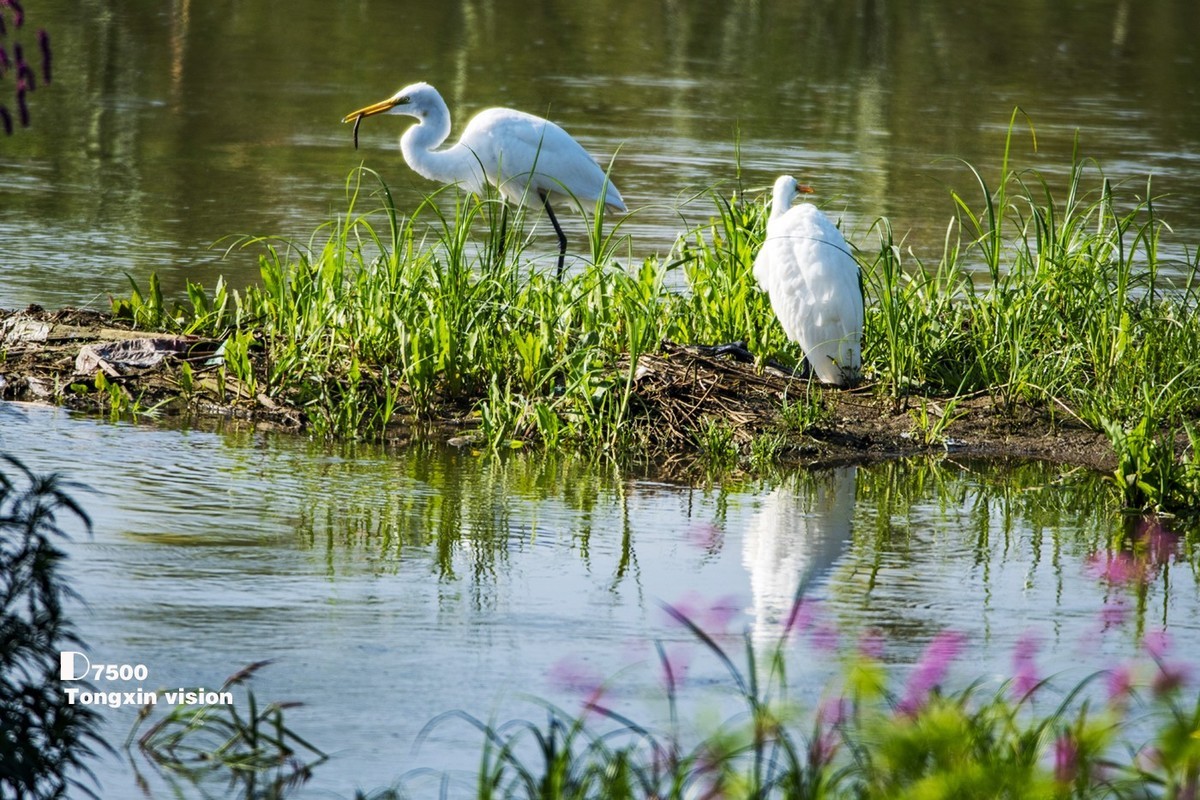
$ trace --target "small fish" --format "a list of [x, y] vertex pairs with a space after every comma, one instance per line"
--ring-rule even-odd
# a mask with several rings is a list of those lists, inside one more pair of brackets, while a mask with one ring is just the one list
[[358, 130], [364, 115], [359, 115], [355, 120], [354, 124], [353, 133], [354, 148], [357, 150], [358, 148]]
[[0, 105], [0, 122], [2, 122], [5, 129], [6, 134], [11, 136], [13, 132], [13, 124], [12, 119], [7, 107]]

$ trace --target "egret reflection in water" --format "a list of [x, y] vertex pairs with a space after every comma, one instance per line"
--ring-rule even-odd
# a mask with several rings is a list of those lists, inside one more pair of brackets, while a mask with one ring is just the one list
[[788, 618], [802, 581], [815, 581], [826, 575], [847, 550], [850, 542], [856, 493], [857, 467], [849, 466], [821, 472], [796, 472], [763, 498], [761, 506], [751, 520], [744, 541], [742, 562], [749, 573], [753, 602], [752, 638], [759, 653], [777, 641]]

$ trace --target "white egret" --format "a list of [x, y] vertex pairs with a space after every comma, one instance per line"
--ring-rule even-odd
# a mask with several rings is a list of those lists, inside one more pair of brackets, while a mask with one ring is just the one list
[[768, 293], [774, 311], [789, 339], [799, 343], [811, 368], [822, 382], [837, 385], [851, 384], [858, 378], [861, 368], [861, 340], [864, 310], [859, 268], [844, 237], [830, 219], [814, 205], [806, 203], [791, 206], [799, 191], [812, 192], [809, 187], [799, 185], [793, 177], [784, 175], [774, 183], [771, 215], [767, 224], [767, 236], [753, 266], [753, 273], [762, 289]]
[[608, 179], [606, 173], [573, 137], [555, 123], [534, 115], [507, 108], [485, 108], [470, 120], [457, 144], [443, 150], [436, 150], [451, 134], [450, 111], [436, 88], [424, 82], [408, 85], [389, 98], [346, 115], [342, 122], [355, 122], [355, 132], [362, 118], [378, 114], [410, 115], [419, 121], [404, 132], [400, 142], [404, 159], [413, 170], [429, 180], [461, 184], [466, 190], [482, 196], [487, 183], [495, 186], [504, 200], [525, 206], [542, 205], [557, 233], [559, 246], [558, 275], [562, 276], [567, 240], [550, 204], [552, 195], [574, 202], [595, 204], [602, 197], [606, 208], [619, 213], [627, 210], [619, 191]]

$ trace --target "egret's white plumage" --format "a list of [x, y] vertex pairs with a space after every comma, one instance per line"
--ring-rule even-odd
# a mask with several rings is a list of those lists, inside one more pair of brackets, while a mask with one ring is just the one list
[[601, 197], [609, 210], [624, 213], [627, 209], [618, 189], [609, 181], [605, 172], [574, 138], [555, 123], [534, 115], [507, 108], [488, 108], [471, 119], [457, 143], [443, 150], [436, 149], [449, 137], [451, 126], [449, 109], [438, 91], [426, 82], [408, 85], [389, 98], [346, 115], [342, 122], [356, 122], [361, 118], [383, 113], [412, 116], [419, 121], [404, 132], [401, 138], [402, 154], [410, 167], [425, 178], [449, 184], [458, 183], [471, 192], [482, 195], [488, 183], [496, 187], [503, 199], [521, 205], [545, 207], [560, 239], [560, 272], [566, 240], [550, 206], [551, 198], [594, 205]]
[[788, 337], [800, 344], [812, 369], [822, 382], [839, 385], [851, 384], [858, 378], [861, 368], [861, 340], [864, 310], [859, 268], [844, 237], [830, 219], [814, 205], [806, 203], [791, 206], [801, 188], [792, 176], [781, 176], [775, 183], [766, 239], [754, 263], [754, 275], [762, 289], [768, 293], [774, 311]]

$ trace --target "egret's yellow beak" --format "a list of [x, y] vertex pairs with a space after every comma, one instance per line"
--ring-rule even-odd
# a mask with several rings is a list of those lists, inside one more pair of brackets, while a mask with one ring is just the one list
[[342, 118], [342, 122], [346, 123], [358, 120], [365, 117], [387, 112], [397, 104], [396, 98], [389, 98], [350, 113]]
[[810, 185], [802, 184], [798, 183], [796, 188], [798, 193], [806, 194], [809, 193], [815, 193], [815, 190]]

